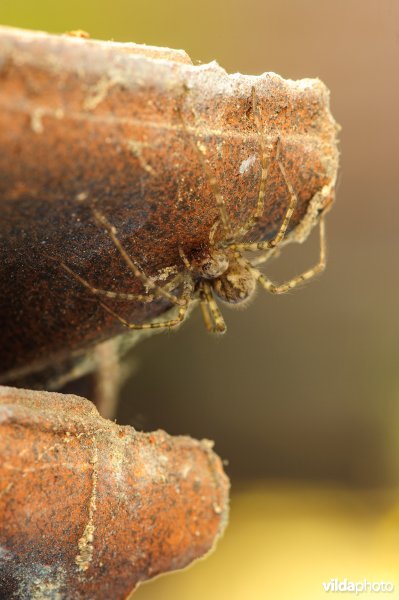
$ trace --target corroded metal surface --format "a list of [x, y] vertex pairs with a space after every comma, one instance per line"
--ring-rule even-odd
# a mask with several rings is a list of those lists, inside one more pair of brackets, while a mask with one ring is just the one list
[[[184, 53], [0, 28], [0, 325], [2, 333], [0, 373], [46, 362], [89, 346], [120, 332], [122, 328], [87, 291], [58, 267], [60, 259], [99, 288], [143, 293], [143, 286], [127, 269], [106, 233], [95, 224], [89, 207], [93, 204], [115, 225], [130, 256], [151, 276], [158, 277], [171, 267], [179, 273], [184, 267], [178, 249], [180, 244], [188, 254], [208, 244], [210, 230], [218, 216], [215, 199], [198, 155], [188, 135], [199, 141], [222, 191], [233, 227], [238, 228], [250, 215], [257, 198], [260, 176], [259, 136], [252, 113], [251, 90], [254, 85], [262, 117], [263, 134], [270, 151], [270, 166], [263, 219], [246, 239], [257, 240], [272, 238], [283, 218], [290, 198], [275, 159], [277, 138], [281, 139], [281, 157], [299, 199], [287, 241], [304, 241], [320, 213], [333, 199], [338, 160], [336, 141], [337, 127], [329, 111], [329, 90], [318, 80], [286, 81], [272, 72], [256, 77], [229, 75], [215, 63], [194, 67]], [[155, 317], [171, 307], [163, 299], [150, 304], [114, 302], [113, 307], [137, 324]], [[178, 111], [182, 114], [188, 132], [183, 130]]]
[[198, 442], [188, 437], [172, 437], [161, 431], [144, 434], [101, 418], [93, 405], [83, 398], [0, 387], [0, 597], [27, 600], [33, 598], [115, 600], [124, 599], [137, 584], [160, 573], [181, 568], [209, 551], [227, 523], [229, 485], [219, 458], [213, 453], [209, 441]]

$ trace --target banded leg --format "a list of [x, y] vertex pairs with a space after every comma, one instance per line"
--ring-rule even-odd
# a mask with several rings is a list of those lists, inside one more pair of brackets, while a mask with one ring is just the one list
[[202, 313], [207, 330], [216, 333], [224, 333], [227, 329], [222, 315], [212, 294], [212, 290], [210, 284], [204, 280], [200, 289], [200, 297]]
[[286, 292], [309, 280], [324, 270], [326, 265], [326, 254], [325, 231], [324, 217], [320, 217], [320, 254], [318, 263], [301, 274], [294, 277], [290, 280], [281, 284], [275, 284], [258, 270], [252, 267], [251, 266], [251, 271], [260, 284], [269, 292], [275, 294], [281, 294]]
[[211, 246], [214, 246], [215, 244], [215, 238], [216, 232], [220, 224], [220, 220], [216, 220], [214, 224], [212, 226], [210, 230], [209, 237], [209, 242]]
[[252, 86], [252, 111], [258, 135], [259, 141], [261, 160], [261, 175], [259, 187], [257, 203], [253, 213], [247, 223], [243, 226], [234, 234], [234, 238], [242, 237], [255, 226], [258, 221], [262, 216], [264, 211], [265, 190], [269, 169], [269, 156], [265, 144], [260, 110], [258, 104], [255, 88]]
[[251, 243], [247, 243], [229, 244], [229, 247], [235, 250], [242, 251], [255, 251], [271, 249], [279, 245], [284, 238], [289, 224], [298, 202], [294, 188], [289, 180], [284, 166], [279, 157], [280, 143], [277, 148], [277, 155], [276, 160], [282, 174], [290, 195], [290, 201], [283, 220], [277, 233], [273, 239], [268, 241]]
[[69, 267], [64, 263], [61, 262], [60, 265], [66, 272], [82, 285], [88, 289], [93, 295], [97, 295], [104, 296], [108, 298], [131, 301], [144, 302], [152, 302], [154, 299], [154, 295], [146, 294], [148, 295], [136, 295], [128, 293], [108, 290], [97, 288], [93, 286], [85, 279], [76, 273]]
[[178, 249], [179, 250], [179, 254], [181, 258], [183, 263], [188, 271], [192, 271], [193, 270], [191, 264], [188, 259], [182, 247], [180, 245]]
[[265, 263], [270, 259], [273, 258], [277, 258], [280, 254], [282, 249], [274, 247], [276, 248], [266, 250], [261, 254], [250, 261], [251, 266], [258, 266]]
[[100, 213], [95, 209], [92, 210], [95, 218], [99, 224], [104, 225], [113, 242], [123, 259], [125, 263], [135, 276], [140, 279], [143, 285], [147, 287], [153, 291], [154, 296], [162, 296], [174, 304], [181, 306], [185, 306], [186, 302], [183, 298], [178, 298], [163, 288], [157, 285], [154, 280], [146, 276], [144, 272], [140, 270], [132, 260], [124, 248], [117, 236], [116, 228], [111, 225], [104, 215]]
[[214, 328], [209, 312], [208, 303], [206, 299], [205, 292], [201, 288], [199, 293], [200, 299], [200, 306], [202, 315], [205, 325], [206, 328], [208, 332], [212, 332]]
[[230, 221], [226, 209], [224, 198], [221, 192], [216, 178], [211, 171], [205, 158], [203, 149], [193, 138], [188, 129], [181, 111], [180, 107], [178, 107], [177, 112], [183, 129], [185, 134], [198, 156], [202, 168], [205, 174], [214, 197], [215, 197], [216, 203], [220, 216], [224, 232], [226, 238], [232, 238], [232, 231]]
[[131, 323], [117, 313], [107, 305], [102, 302], [98, 302], [103, 308], [123, 325], [129, 329], [134, 330], [144, 330], [151, 329], [170, 328], [176, 326], [184, 320], [189, 306], [189, 300], [192, 294], [193, 288], [193, 284], [191, 279], [185, 281], [185, 289], [182, 298], [184, 299], [184, 303], [179, 308], [177, 316], [173, 319], [162, 321], [138, 324]]

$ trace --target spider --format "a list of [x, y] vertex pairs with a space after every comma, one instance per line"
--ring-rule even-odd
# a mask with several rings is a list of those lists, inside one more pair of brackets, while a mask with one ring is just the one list
[[[116, 228], [109, 222], [105, 216], [93, 208], [93, 215], [99, 226], [104, 227], [122, 258], [134, 276], [140, 279], [148, 293], [140, 295], [105, 290], [94, 287], [65, 264], [61, 263], [63, 269], [94, 295], [114, 299], [139, 302], [150, 302], [157, 298], [163, 297], [178, 308], [177, 315], [171, 319], [137, 324], [129, 322], [101, 300], [100, 305], [124, 326], [133, 330], [169, 328], [179, 325], [184, 319], [193, 300], [199, 300], [204, 322], [208, 331], [223, 334], [226, 330], [225, 322], [215, 298], [225, 303], [235, 305], [244, 303], [253, 296], [257, 282], [271, 294], [281, 294], [312, 278], [324, 270], [326, 261], [325, 238], [325, 228], [323, 214], [319, 218], [320, 246], [319, 261], [313, 267], [281, 284], [275, 284], [256, 267], [263, 263], [273, 254], [284, 239], [291, 219], [297, 205], [297, 197], [280, 156], [280, 138], [276, 139], [276, 160], [289, 194], [289, 203], [278, 231], [271, 240], [258, 242], [246, 242], [240, 241], [256, 224], [264, 212], [265, 190], [269, 167], [269, 159], [263, 135], [261, 116], [254, 87], [252, 88], [251, 99], [253, 116], [258, 134], [261, 157], [261, 174], [257, 201], [251, 217], [238, 231], [233, 231], [226, 209], [224, 200], [215, 177], [210, 171], [201, 146], [191, 138], [180, 110], [177, 111], [183, 130], [195, 149], [215, 200], [219, 215], [210, 231], [208, 248], [197, 253], [190, 260], [180, 246], [179, 253], [185, 269], [182, 274], [164, 286], [159, 285], [139, 268], [128, 254], [118, 237]], [[251, 261], [244, 257], [243, 252], [263, 252], [255, 260]], [[215, 242], [216, 232], [221, 229], [221, 241]], [[177, 288], [182, 289], [180, 296], [171, 293]]]

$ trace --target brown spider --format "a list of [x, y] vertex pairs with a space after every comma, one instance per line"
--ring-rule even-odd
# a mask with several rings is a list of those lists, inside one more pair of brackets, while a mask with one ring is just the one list
[[[325, 232], [323, 216], [320, 217], [320, 252], [318, 264], [284, 283], [277, 285], [255, 267], [267, 261], [283, 240], [297, 204], [297, 196], [287, 176], [285, 168], [279, 156], [280, 140], [277, 138], [276, 160], [290, 195], [290, 200], [283, 220], [275, 237], [268, 241], [249, 243], [237, 241], [243, 238], [254, 226], [263, 214], [266, 182], [268, 174], [269, 161], [262, 133], [262, 124], [254, 88], [252, 88], [252, 110], [259, 137], [262, 169], [257, 203], [253, 213], [248, 222], [237, 231], [233, 232], [226, 210], [224, 200], [215, 177], [210, 172], [201, 147], [189, 136], [182, 114], [178, 111], [182, 127], [196, 150], [203, 169], [207, 176], [219, 213], [219, 218], [211, 228], [208, 249], [199, 253], [190, 261], [181, 247], [179, 251], [185, 270], [179, 281], [174, 280], [162, 287], [158, 285], [141, 270], [132, 260], [120, 242], [116, 230], [103, 215], [93, 208], [93, 213], [97, 222], [105, 228], [124, 261], [135, 277], [139, 278], [149, 293], [140, 295], [97, 289], [62, 262], [61, 267], [95, 295], [115, 299], [144, 302], [150, 302], [158, 297], [162, 297], [179, 307], [177, 316], [172, 319], [139, 324], [130, 323], [101, 301], [101, 306], [127, 328], [137, 330], [174, 327], [184, 320], [189, 306], [193, 300], [199, 299], [206, 328], [211, 332], [222, 333], [226, 332], [226, 325], [216, 302], [215, 297], [228, 304], [244, 303], [253, 295], [257, 281], [269, 292], [275, 294], [283, 293], [320, 273], [325, 267]], [[244, 257], [242, 252], [264, 251], [263, 255], [252, 261]], [[220, 226], [222, 233], [222, 241], [215, 243], [215, 233]], [[183, 281], [181, 297], [171, 293]]]

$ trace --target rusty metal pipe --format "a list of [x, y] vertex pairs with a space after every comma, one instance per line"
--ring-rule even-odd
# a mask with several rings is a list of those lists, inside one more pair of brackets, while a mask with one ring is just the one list
[[[337, 127], [329, 111], [329, 90], [318, 80], [286, 81], [272, 72], [256, 77], [229, 75], [216, 63], [194, 67], [185, 52], [0, 28], [0, 328], [1, 332], [0, 371], [3, 380], [83, 350], [124, 330], [103, 308], [94, 297], [58, 266], [61, 260], [96, 287], [143, 294], [143, 286], [126, 267], [107, 234], [95, 224], [90, 208], [94, 203], [116, 228], [130, 256], [149, 276], [158, 277], [171, 269], [179, 273], [185, 268], [179, 253], [179, 246], [189, 253], [209, 244], [210, 229], [218, 216], [215, 198], [192, 139], [199, 143], [224, 197], [232, 227], [238, 229], [249, 217], [257, 199], [261, 169], [260, 140], [251, 112], [251, 88], [255, 87], [262, 117], [264, 141], [270, 152], [270, 166], [263, 219], [251, 233], [252, 240], [269, 239], [276, 231], [287, 209], [287, 189], [274, 159], [277, 138], [281, 140], [281, 155], [299, 200], [287, 241], [304, 241], [319, 215], [333, 200], [338, 158], [336, 142]], [[148, 322], [171, 308], [165, 299], [147, 303], [117, 302], [118, 311], [133, 322]], [[186, 125], [182, 129], [179, 111]]]

